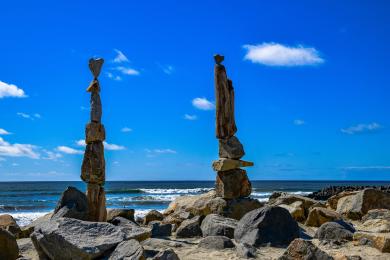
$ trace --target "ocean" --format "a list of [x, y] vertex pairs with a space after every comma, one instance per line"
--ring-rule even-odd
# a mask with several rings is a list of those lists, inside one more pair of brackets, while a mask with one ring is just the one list
[[[214, 185], [214, 181], [109, 181], [105, 184], [107, 204], [107, 208], [134, 208], [136, 216], [142, 216], [147, 212], [153, 209], [163, 211], [171, 201], [180, 196], [187, 195], [198, 195], [210, 191]], [[20, 226], [26, 225], [35, 219], [53, 210], [62, 192], [69, 186], [73, 186], [85, 192], [86, 186], [82, 181], [77, 182], [0, 182], [0, 214], [11, 214], [16, 220]], [[385, 182], [361, 181], [252, 181], [252, 197], [261, 201], [267, 201], [269, 196], [275, 191], [283, 191], [303, 195], [313, 192], [331, 185], [335, 186], [390, 185], [389, 181]]]

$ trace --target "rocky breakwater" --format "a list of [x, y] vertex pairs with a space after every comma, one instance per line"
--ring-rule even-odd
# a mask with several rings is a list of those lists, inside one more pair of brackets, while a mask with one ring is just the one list
[[103, 142], [105, 139], [105, 129], [103, 124], [101, 124], [102, 110], [102, 106], [100, 96], [100, 85], [98, 79], [104, 60], [99, 58], [100, 59], [89, 59], [89, 67], [94, 77], [94, 78], [87, 89], [87, 91], [91, 93], [90, 104], [91, 109], [90, 116], [91, 121], [87, 124], [85, 132], [86, 139], [85, 137], [86, 146], [81, 171], [81, 179], [87, 183], [87, 194], [89, 210], [89, 220], [94, 221], [105, 221], [107, 217], [106, 206], [106, 201], [104, 188], [105, 178], [105, 170], [104, 147]]
[[215, 189], [217, 196], [227, 199], [235, 199], [243, 197], [248, 197], [251, 193], [251, 184], [248, 178], [245, 170], [241, 169], [241, 167], [253, 166], [253, 162], [240, 160], [245, 154], [243, 146], [235, 135], [237, 131], [234, 112], [234, 90], [232, 81], [227, 76], [225, 67], [221, 64], [225, 56], [217, 55], [214, 56], [215, 62], [214, 72], [216, 103], [216, 136], [219, 142], [219, 159], [213, 162], [212, 167], [217, 172], [216, 185]]

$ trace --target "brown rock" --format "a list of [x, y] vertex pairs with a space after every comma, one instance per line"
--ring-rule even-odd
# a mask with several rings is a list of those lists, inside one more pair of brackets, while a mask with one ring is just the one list
[[104, 184], [105, 180], [105, 165], [104, 152], [104, 148], [103, 143], [99, 142], [97, 143], [87, 144], [85, 151], [81, 172], [82, 172], [81, 177], [82, 180], [88, 183], [95, 184]]
[[227, 199], [232, 199], [244, 197], [248, 197], [251, 193], [251, 183], [248, 178], [245, 170], [239, 169], [230, 170], [217, 173], [216, 184], [216, 188], [215, 188], [217, 196]]
[[350, 195], [339, 199], [337, 206], [337, 212], [351, 219], [356, 220], [361, 219], [363, 215], [365, 215], [369, 210], [374, 209], [390, 209], [390, 194], [379, 190], [373, 189], [365, 189], [353, 195]]
[[107, 212], [105, 202], [106, 201], [104, 188], [101, 186], [97, 184], [90, 184], [89, 182], [87, 189], [88, 208], [89, 208], [90, 221], [94, 221], [103, 222], [107, 220]]
[[232, 137], [236, 133], [237, 129], [235, 122], [234, 111], [234, 91], [232, 81], [227, 78], [226, 71], [224, 66], [216, 63], [215, 68], [215, 82], [216, 104], [216, 137], [219, 139], [226, 139]]
[[11, 215], [7, 214], [2, 214], [4, 215], [0, 215], [0, 228], [2, 228], [8, 231], [13, 234], [18, 239], [21, 232], [21, 230], [19, 226]]
[[216, 54], [215, 56], [214, 54], [214, 59], [216, 63], [216, 64], [220, 64], [224, 59], [224, 56], [222, 55]]
[[163, 214], [156, 210], [151, 210], [145, 215], [144, 220], [144, 225], [148, 225], [150, 221], [162, 221], [164, 218]]
[[90, 103], [91, 109], [90, 115], [91, 119], [91, 121], [96, 122], [101, 122], [102, 112], [102, 106], [100, 96], [98, 92], [95, 91], [91, 93]]
[[95, 122], [91, 122], [87, 124], [85, 132], [86, 138], [86, 143], [89, 144], [93, 142], [103, 142], [105, 139], [106, 138], [105, 133], [105, 129], [103, 124]]
[[293, 203], [288, 205], [284, 204], [277, 205], [284, 208], [288, 210], [291, 215], [296, 221], [301, 222], [305, 220], [306, 219], [305, 215], [305, 211], [303, 207], [301, 206], [303, 205], [302, 201], [297, 201]]
[[8, 231], [2, 228], [0, 228], [0, 259], [9, 260], [14, 260], [18, 258], [19, 252], [18, 244], [17, 244], [15, 236], [14, 236]]
[[303, 239], [297, 238], [291, 242], [287, 249], [282, 256], [277, 259], [282, 260], [301, 260], [314, 259], [329, 260], [333, 260], [333, 258], [325, 252], [320, 249], [311, 242]]
[[298, 195], [286, 193], [274, 193], [270, 198], [268, 204], [271, 205], [277, 206], [282, 204], [289, 205], [297, 201], [301, 201], [302, 202], [302, 206], [300, 206], [304, 209], [305, 213], [305, 219], [307, 215], [308, 215], [310, 207], [311, 207], [316, 204], [318, 205], [319, 202], [315, 200], [305, 197]]
[[134, 215], [135, 212], [134, 209], [126, 209], [122, 208], [124, 209], [108, 209], [107, 212], [107, 221], [109, 222], [112, 220], [116, 217], [122, 217], [124, 218], [132, 221], [135, 222]]
[[337, 209], [337, 205], [339, 200], [340, 199], [347, 196], [352, 195], [357, 193], [359, 191], [343, 191], [331, 197], [327, 200], [327, 204], [331, 209], [335, 210]]
[[219, 139], [219, 157], [222, 158], [238, 159], [242, 158], [245, 154], [243, 146], [240, 142], [237, 137], [233, 136], [232, 137], [225, 139]]
[[384, 253], [390, 253], [390, 233], [379, 233], [359, 232], [355, 232], [353, 236], [353, 240], [355, 241], [359, 241], [363, 239], [369, 240], [371, 245], [379, 250]]
[[308, 215], [305, 225], [310, 226], [319, 227], [323, 224], [330, 221], [333, 221], [341, 219], [341, 215], [336, 212], [332, 210], [320, 207], [316, 207], [311, 209]]
[[91, 58], [89, 61], [89, 68], [93, 75], [95, 79], [96, 78], [99, 76], [102, 66], [104, 62], [104, 59], [100, 58]]
[[212, 166], [215, 172], [216, 171], [226, 171], [243, 167], [253, 166], [254, 165], [253, 162], [245, 161], [241, 160], [229, 159], [225, 158], [221, 158], [213, 162]]

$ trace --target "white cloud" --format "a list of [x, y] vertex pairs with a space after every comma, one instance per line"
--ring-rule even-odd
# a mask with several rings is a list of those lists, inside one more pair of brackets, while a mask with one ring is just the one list
[[128, 132], [132, 132], [133, 130], [131, 128], [127, 127], [123, 127], [121, 130], [121, 132], [128, 133]]
[[294, 125], [304, 125], [306, 122], [305, 121], [300, 119], [297, 119], [293, 121]]
[[117, 49], [114, 49], [114, 50], [116, 53], [117, 54], [113, 61], [114, 62], [116, 63], [129, 62], [128, 58], [123, 54], [123, 52]]
[[103, 142], [104, 146], [105, 149], [108, 150], [116, 151], [118, 150], [122, 150], [126, 149], [125, 147], [120, 145], [114, 144], [110, 144], [106, 142]]
[[43, 158], [41, 159], [48, 160], [54, 160], [54, 161], [60, 158], [62, 158], [62, 154], [61, 154], [57, 152], [50, 151], [44, 150], [43, 153], [44, 151], [46, 155], [41, 157]]
[[2, 81], [0, 81], [0, 99], [6, 97], [13, 97], [20, 98], [27, 97], [23, 89], [19, 88], [15, 85], [12, 84], [8, 84]]
[[294, 47], [284, 45], [277, 43], [269, 42], [271, 43], [264, 43], [257, 45], [246, 45], [242, 46], [247, 50], [247, 52], [244, 58], [245, 60], [249, 60], [254, 63], [257, 63], [269, 66], [294, 66], [315, 65], [323, 63], [324, 61], [319, 55], [318, 51], [315, 48], [305, 47], [301, 45], [298, 45]]
[[348, 166], [350, 167], [345, 167], [341, 169], [348, 170], [358, 170], [356, 171], [363, 170], [390, 170], [390, 166]]
[[119, 81], [123, 79], [119, 76], [117, 75], [112, 74], [114, 73], [108, 72], [106, 74], [108, 78], [112, 79], [116, 81]]
[[7, 135], [12, 134], [4, 129], [0, 128], [0, 135]]
[[28, 157], [34, 159], [38, 159], [40, 158], [40, 154], [36, 151], [37, 147], [33, 145], [29, 144], [22, 144], [14, 143], [16, 144], [11, 144], [7, 142], [2, 138], [0, 136], [0, 155], [2, 156], [17, 157]]
[[25, 113], [21, 112], [17, 112], [17, 115], [23, 118], [28, 119], [34, 120], [36, 117], [36, 119], [40, 119], [41, 117], [41, 115], [37, 113], [36, 113], [32, 115]]
[[165, 149], [145, 149], [146, 154], [147, 152], [147, 157], [154, 157], [158, 155], [165, 154], [174, 154], [178, 153], [174, 150], [167, 148]]
[[162, 65], [158, 63], [157, 64], [162, 70], [165, 74], [170, 75], [174, 72], [175, 69], [174, 68], [172, 65]]
[[136, 70], [132, 68], [123, 66], [118, 66], [114, 68], [116, 70], [120, 72], [125, 75], [138, 75], [140, 74], [139, 71]]
[[71, 148], [72, 147], [62, 146], [58, 146], [57, 149], [60, 152], [67, 154], [83, 154], [83, 151]]
[[86, 145], [86, 143], [84, 139], [79, 139], [81, 140], [77, 140], [76, 143], [79, 147], [80, 146], [85, 147]]
[[198, 109], [203, 110], [213, 110], [215, 108], [214, 104], [205, 98], [194, 98], [192, 101], [192, 105]]
[[192, 121], [197, 119], [197, 117], [198, 116], [194, 115], [185, 114], [184, 117], [184, 119], [189, 120], [191, 120]]
[[379, 124], [374, 122], [373, 123], [367, 124], [359, 124], [355, 126], [349, 126], [351, 127], [341, 129], [341, 132], [346, 134], [350, 134], [350, 135], [362, 133], [369, 132], [373, 132], [382, 128], [383, 127]]

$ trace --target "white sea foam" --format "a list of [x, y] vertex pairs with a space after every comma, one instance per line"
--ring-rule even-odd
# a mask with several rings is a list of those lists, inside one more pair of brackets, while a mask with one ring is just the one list
[[19, 226], [25, 226], [29, 224], [33, 221], [40, 217], [45, 215], [50, 212], [48, 212], [10, 212], [6, 213], [0, 213], [3, 214], [8, 214], [12, 216], [15, 220]]
[[198, 193], [202, 193], [207, 192], [213, 189], [214, 188], [201, 188], [183, 189], [150, 189], [144, 188], [140, 190], [146, 193], [155, 194], [183, 194]]
[[[143, 217], [150, 211], [155, 209], [144, 209], [142, 210], [135, 210], [134, 216], [137, 217]], [[162, 213], [165, 211], [163, 210], [156, 210]]]

